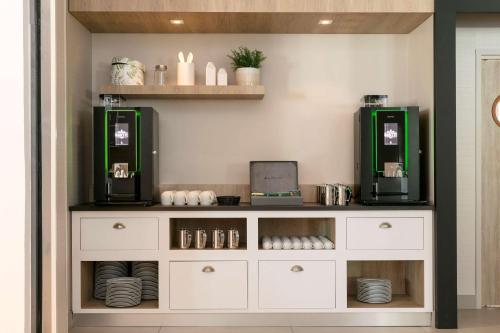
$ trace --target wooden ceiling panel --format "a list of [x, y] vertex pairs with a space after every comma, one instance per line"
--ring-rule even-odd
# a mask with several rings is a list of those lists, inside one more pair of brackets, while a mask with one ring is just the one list
[[[280, 33], [331, 34], [380, 34], [391, 33], [402, 34], [410, 32], [433, 14], [433, 0], [360, 0], [356, 1], [342, 0], [268, 0], [264, 1], [236, 0], [209, 0], [203, 1], [185, 0], [110, 0], [106, 1], [90, 0], [70, 0], [70, 12], [86, 27], [93, 33]], [[332, 25], [319, 25], [318, 21], [323, 19], [333, 19]], [[172, 25], [170, 19], [184, 19], [184, 25]]]

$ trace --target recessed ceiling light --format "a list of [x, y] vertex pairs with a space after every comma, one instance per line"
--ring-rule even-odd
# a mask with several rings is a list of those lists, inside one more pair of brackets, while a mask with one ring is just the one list
[[180, 25], [184, 24], [184, 20], [182, 19], [172, 19], [171, 18], [170, 23], [176, 25]]
[[319, 20], [318, 24], [321, 25], [329, 25], [333, 23], [333, 20], [331, 19], [323, 19]]

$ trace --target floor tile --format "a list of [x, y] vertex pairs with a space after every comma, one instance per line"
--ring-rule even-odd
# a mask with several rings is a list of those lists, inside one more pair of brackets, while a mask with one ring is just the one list
[[159, 333], [161, 327], [75, 327], [70, 330], [70, 333]]
[[160, 333], [292, 333], [292, 329], [288, 327], [163, 327], [160, 331]]

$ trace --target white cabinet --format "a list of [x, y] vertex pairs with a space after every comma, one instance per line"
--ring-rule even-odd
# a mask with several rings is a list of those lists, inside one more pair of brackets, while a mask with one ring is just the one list
[[158, 228], [158, 218], [133, 218], [127, 217], [125, 218], [82, 218], [80, 222], [81, 236], [80, 242], [81, 250], [157, 250], [159, 233]]
[[259, 261], [259, 307], [263, 309], [330, 309], [335, 307], [335, 261]]
[[170, 308], [181, 310], [228, 309], [247, 309], [247, 261], [201, 261], [199, 262], [170, 262]]
[[[135, 211], [81, 211], [72, 213], [72, 311], [77, 315], [101, 314], [105, 320], [116, 320], [104, 314], [138, 314], [163, 314], [169, 317], [151, 316], [137, 322], [143, 325], [152, 325], [151, 319], [161, 325], [181, 326], [194, 321], [200, 326], [249, 325], [317, 325], [320, 316], [330, 324], [359, 322], [375, 326], [380, 324], [378, 315], [399, 312], [415, 315], [414, 320], [405, 319], [404, 324], [424, 325], [432, 319], [433, 301], [432, 210], [374, 210], [370, 208], [329, 210], [324, 208], [316, 210], [220, 210], [216, 208], [172, 208], [139, 208]], [[109, 308], [103, 300], [93, 298], [94, 266], [95, 261], [158, 261], [159, 300], [145, 301], [133, 308]], [[174, 247], [177, 240], [176, 232], [180, 227], [194, 231], [201, 224], [208, 231], [217, 226], [226, 231], [235, 226], [246, 241], [238, 250], [226, 249], [212, 249], [210, 237], [206, 249], [181, 249]], [[337, 243], [335, 250], [263, 250], [259, 248], [261, 237], [265, 235], [326, 235]], [[389, 278], [393, 281], [393, 303], [370, 305], [356, 301], [356, 280], [360, 277], [374, 277]], [[396, 324], [402, 322], [395, 318], [383, 324]]]
[[363, 217], [347, 218], [347, 249], [352, 250], [424, 250], [424, 222], [423, 218], [403, 218]]

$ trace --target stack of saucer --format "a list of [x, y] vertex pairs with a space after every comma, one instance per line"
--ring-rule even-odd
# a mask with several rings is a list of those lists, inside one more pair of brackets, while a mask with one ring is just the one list
[[142, 284], [141, 279], [137, 278], [129, 277], [123, 277], [119, 278], [107, 279], [107, 286], [106, 299], [105, 304], [109, 307], [118, 307], [122, 308], [127, 307], [131, 307], [141, 304], [141, 296]]
[[366, 303], [375, 304], [381, 304], [388, 303], [392, 301], [392, 285], [391, 280], [387, 279], [379, 279], [361, 278], [357, 278], [357, 297], [358, 301]]
[[94, 286], [94, 298], [102, 300], [106, 299], [106, 282], [108, 279], [124, 277], [128, 276], [128, 266], [127, 262], [123, 261], [101, 261], [95, 263]]
[[158, 262], [153, 262], [139, 261], [132, 263], [132, 276], [136, 278], [140, 278], [142, 281], [142, 300], [158, 300]]

